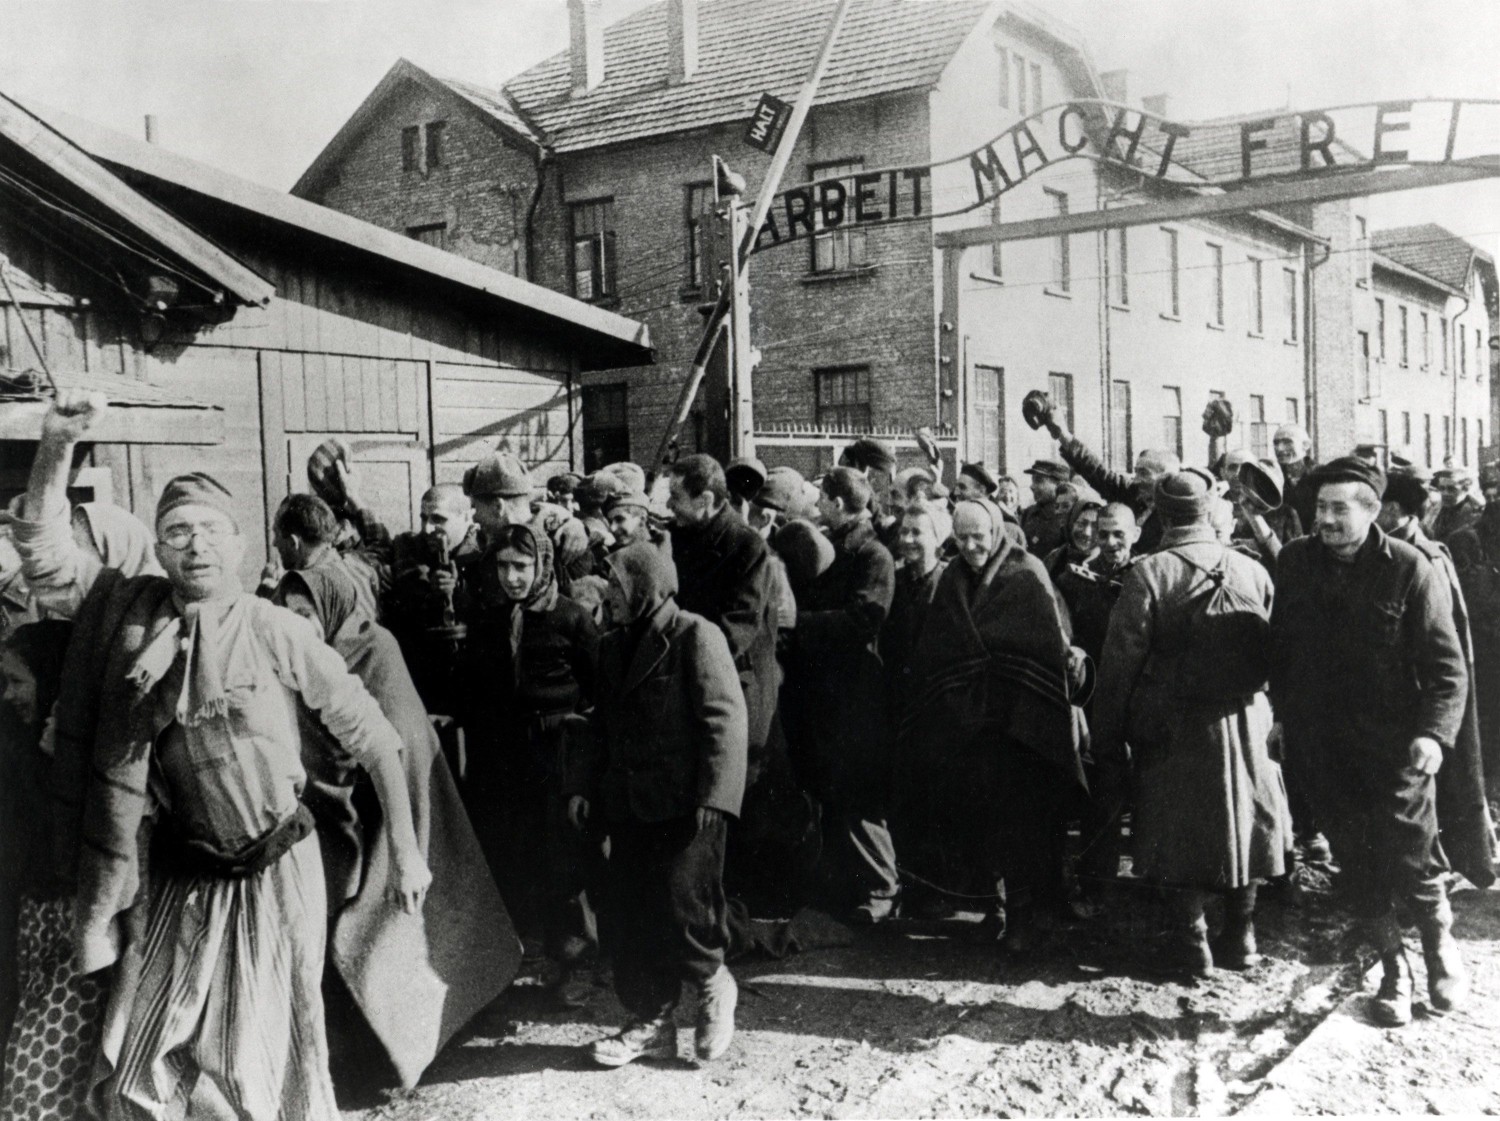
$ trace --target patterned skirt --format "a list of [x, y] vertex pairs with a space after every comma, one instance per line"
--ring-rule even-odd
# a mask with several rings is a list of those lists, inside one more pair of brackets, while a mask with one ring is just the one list
[[70, 1121], [83, 1115], [82, 1105], [89, 1087], [89, 1077], [99, 1041], [107, 991], [100, 974], [84, 976], [77, 973], [73, 960], [71, 899], [43, 901], [28, 897], [22, 899], [19, 922], [20, 1003], [4, 1055], [4, 1085], [0, 1115], [11, 1121]]

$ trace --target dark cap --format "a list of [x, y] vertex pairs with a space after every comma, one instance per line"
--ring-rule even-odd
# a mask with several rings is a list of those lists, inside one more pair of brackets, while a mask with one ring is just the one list
[[1202, 417], [1202, 430], [1211, 437], [1223, 437], [1232, 433], [1234, 418], [1232, 403], [1224, 398], [1211, 398], [1205, 407]]
[[1432, 498], [1430, 491], [1423, 481], [1408, 473], [1393, 473], [1388, 478], [1383, 500], [1396, 503], [1404, 512], [1418, 517], [1422, 516]]
[[1360, 482], [1370, 486], [1378, 498], [1383, 496], [1387, 485], [1386, 475], [1380, 467], [1354, 456], [1344, 456], [1318, 466], [1312, 472], [1310, 476], [1316, 489], [1326, 484], [1340, 482]]
[[840, 458], [840, 464], [864, 471], [876, 469], [890, 473], [894, 471], [896, 464], [896, 458], [890, 447], [876, 438], [865, 436], [857, 439], [844, 450]]
[[1027, 393], [1023, 398], [1021, 408], [1023, 419], [1031, 429], [1038, 430], [1050, 419], [1053, 405], [1049, 395], [1045, 391], [1034, 390]]
[[470, 497], [487, 497], [491, 496], [510, 497], [530, 496], [533, 488], [529, 472], [517, 457], [508, 452], [497, 451], [466, 470], [463, 477], [463, 492]]
[[648, 512], [650, 508], [650, 500], [648, 495], [643, 492], [632, 491], [610, 493], [603, 503], [603, 510], [606, 515], [613, 513], [616, 509], [627, 507], [634, 507]]
[[799, 472], [789, 467], [777, 467], [768, 472], [764, 483], [751, 499], [755, 505], [782, 513], [794, 512], [802, 503], [805, 480]]
[[761, 489], [767, 478], [767, 470], [763, 462], [753, 457], [736, 457], [729, 462], [725, 469], [725, 479], [729, 492], [736, 497], [749, 500]]
[[1067, 482], [1071, 480], [1073, 473], [1070, 467], [1066, 463], [1059, 460], [1039, 459], [1023, 472], [1028, 475], [1052, 478], [1061, 482]]
[[548, 493], [573, 495], [578, 487], [583, 481], [581, 476], [572, 472], [563, 472], [550, 477], [547, 482]]
[[998, 487], [998, 483], [994, 476], [980, 463], [965, 463], [960, 467], [959, 474], [963, 476], [967, 476], [979, 483], [987, 495], [993, 495]]
[[1181, 518], [1203, 518], [1207, 516], [1214, 493], [1211, 479], [1205, 473], [1189, 469], [1162, 476], [1156, 483], [1154, 509], [1165, 516]]

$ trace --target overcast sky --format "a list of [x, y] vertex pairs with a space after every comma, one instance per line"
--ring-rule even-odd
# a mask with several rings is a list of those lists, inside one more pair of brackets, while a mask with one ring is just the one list
[[[139, 136], [145, 113], [158, 117], [162, 143], [179, 152], [282, 189], [289, 186], [396, 59], [404, 56], [438, 74], [493, 85], [567, 45], [565, 0], [0, 0], [0, 90], [37, 99]], [[1182, 120], [1286, 106], [1309, 107], [1402, 97], [1500, 97], [1500, 3], [1495, 0], [1032, 0], [1048, 13], [1082, 31], [1099, 70], [1129, 69], [1135, 94], [1171, 93], [1171, 115]], [[1375, 227], [1436, 220], [1493, 252], [1500, 251], [1500, 178], [1474, 184], [1383, 196], [1372, 203]], [[604, 0], [607, 23], [643, 5], [644, 0]]]

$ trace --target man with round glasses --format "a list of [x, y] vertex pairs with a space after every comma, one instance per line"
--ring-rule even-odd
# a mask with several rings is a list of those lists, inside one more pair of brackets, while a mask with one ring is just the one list
[[411, 913], [420, 908], [431, 877], [418, 848], [400, 761], [402, 741], [358, 680], [305, 619], [242, 590], [239, 571], [245, 552], [230, 493], [210, 475], [192, 472], [169, 481], [157, 505], [155, 554], [166, 576], [127, 576], [87, 559], [72, 539], [65, 491], [74, 448], [107, 407], [101, 395], [62, 390], [46, 417], [15, 537], [28, 579], [37, 587], [76, 590], [74, 628], [55, 716], [54, 787], [58, 796], [59, 871], [74, 889], [74, 955], [84, 973], [114, 968], [93, 1105], [102, 1116], [168, 1116], [183, 1110], [255, 1118], [337, 1118], [320, 993], [326, 923], [323, 871], [311, 815], [299, 798], [305, 781], [296, 706], [304, 703], [366, 771], [381, 802], [395, 866], [391, 901]]

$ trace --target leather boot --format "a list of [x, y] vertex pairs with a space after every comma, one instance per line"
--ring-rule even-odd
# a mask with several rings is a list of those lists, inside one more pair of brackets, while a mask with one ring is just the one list
[[1411, 1022], [1412, 1014], [1412, 976], [1404, 948], [1382, 954], [1383, 977], [1378, 991], [1372, 1002], [1372, 1017], [1378, 1025], [1390, 1027], [1403, 1026]]
[[1458, 945], [1451, 932], [1452, 912], [1446, 895], [1442, 895], [1439, 899], [1426, 907], [1427, 912], [1419, 924], [1427, 973], [1429, 999], [1432, 1010], [1439, 1013], [1447, 1013], [1463, 1005], [1469, 993], [1469, 983]]
[[1171, 933], [1173, 964], [1178, 972], [1197, 977], [1211, 975], [1214, 959], [1209, 945], [1207, 924], [1204, 915], [1204, 897], [1202, 892], [1189, 889], [1172, 889], [1167, 904], [1167, 911], [1171, 925]]
[[1214, 965], [1224, 968], [1242, 970], [1260, 962], [1253, 922], [1253, 916], [1257, 895], [1256, 885], [1252, 884], [1229, 892], [1226, 897], [1224, 927], [1211, 944]]

